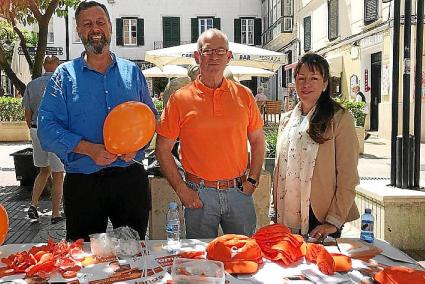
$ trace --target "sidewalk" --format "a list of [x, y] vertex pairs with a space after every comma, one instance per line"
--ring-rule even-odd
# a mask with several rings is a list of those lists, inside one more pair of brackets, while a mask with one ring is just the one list
[[[58, 240], [65, 238], [65, 221], [54, 225], [50, 225], [51, 211], [51, 202], [49, 196], [41, 196], [39, 207], [40, 217], [39, 222], [30, 220], [27, 216], [27, 211], [31, 198], [31, 192], [32, 188], [24, 187], [20, 187], [18, 182], [15, 177], [13, 158], [9, 154], [25, 148], [30, 147], [30, 143], [0, 143], [0, 201], [6, 208], [9, 215], [10, 223], [10, 230], [5, 244], [11, 243], [46, 242], [49, 237]], [[390, 182], [390, 142], [386, 140], [381, 139], [372, 133], [371, 137], [365, 141], [365, 153], [360, 156], [358, 170], [361, 178], [361, 182], [366, 182], [369, 180], [381, 180], [388, 183]], [[421, 185], [425, 187], [425, 144], [421, 144]], [[346, 225], [343, 231], [343, 237], [358, 237], [359, 233], [357, 229]], [[412, 257], [419, 261], [425, 261], [425, 252], [418, 252], [408, 252]]]

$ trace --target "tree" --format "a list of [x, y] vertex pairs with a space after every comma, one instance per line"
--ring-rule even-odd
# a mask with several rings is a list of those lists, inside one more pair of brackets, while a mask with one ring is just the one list
[[[22, 51], [29, 65], [32, 75], [33, 80], [40, 76], [42, 71], [42, 64], [46, 53], [48, 30], [48, 23], [55, 12], [59, 16], [65, 16], [68, 7], [75, 7], [81, 0], [0, 0], [0, 16], [8, 22], [12, 28], [14, 33], [19, 40]], [[7, 57], [7, 51], [4, 45], [0, 45], [0, 66], [18, 90], [23, 93], [26, 87], [24, 83], [19, 79], [11, 68], [10, 61]], [[28, 51], [28, 41], [19, 25], [26, 26], [37, 22], [38, 28], [38, 32], [35, 55], [32, 57]]]

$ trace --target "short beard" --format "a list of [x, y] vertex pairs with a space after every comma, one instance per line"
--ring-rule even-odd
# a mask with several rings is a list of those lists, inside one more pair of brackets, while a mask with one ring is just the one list
[[110, 42], [103, 34], [100, 41], [98, 42], [100, 43], [95, 43], [89, 40], [90, 35], [86, 38], [81, 38], [83, 44], [85, 48], [86, 52], [91, 53], [98, 54], [102, 54], [105, 49], [105, 48], [109, 47]]

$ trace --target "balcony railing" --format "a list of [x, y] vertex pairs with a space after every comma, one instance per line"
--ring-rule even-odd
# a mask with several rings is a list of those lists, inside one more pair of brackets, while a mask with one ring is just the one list
[[165, 43], [162, 41], [154, 41], [154, 50], [169, 47], [181, 45], [186, 44], [192, 43], [190, 41], [186, 41], [174, 42], [165, 42]]

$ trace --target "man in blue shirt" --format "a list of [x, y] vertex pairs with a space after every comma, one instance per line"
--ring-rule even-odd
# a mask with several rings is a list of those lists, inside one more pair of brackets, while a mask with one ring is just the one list
[[150, 202], [148, 188], [148, 179], [143, 166], [133, 163], [132, 159], [141, 160], [144, 156], [144, 150], [120, 156], [110, 153], [105, 149], [103, 139], [103, 123], [109, 112], [116, 106], [127, 101], [139, 101], [148, 105], [157, 116], [156, 111], [151, 100], [145, 79], [137, 65], [126, 60], [116, 57], [110, 50], [112, 27], [107, 9], [104, 5], [93, 1], [81, 2], [75, 12], [77, 31], [85, 47], [85, 52], [78, 58], [59, 66], [49, 82], [39, 110], [38, 125], [38, 133], [43, 149], [57, 154], [64, 164], [66, 173], [64, 184], [64, 207], [66, 218], [67, 239], [72, 240], [83, 238], [88, 242], [90, 234], [105, 232], [109, 218], [114, 227], [128, 226], [136, 230], [143, 240], [145, 236], [148, 221]]

